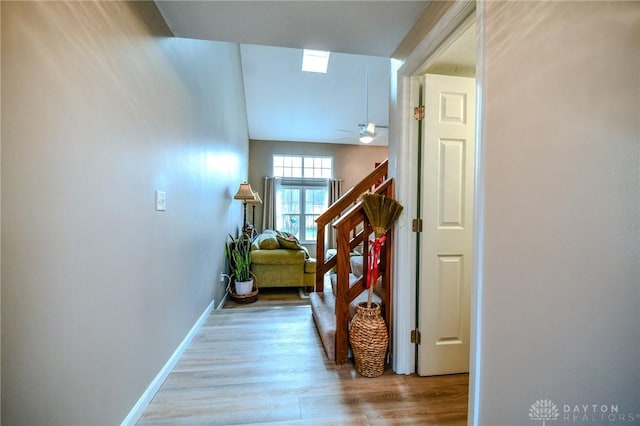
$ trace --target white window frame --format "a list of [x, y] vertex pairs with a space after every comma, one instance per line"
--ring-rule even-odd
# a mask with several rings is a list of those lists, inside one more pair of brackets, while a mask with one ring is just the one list
[[297, 213], [287, 213], [286, 216], [295, 217], [298, 229], [292, 229], [284, 224], [284, 218], [285, 214], [277, 213], [277, 229], [297, 234], [299, 241], [304, 244], [316, 244], [315, 236], [317, 232], [313, 234], [312, 239], [307, 239], [306, 231], [307, 219], [312, 220], [315, 225], [315, 219], [320, 213], [307, 212], [305, 209], [306, 205], [307, 190], [321, 189], [328, 191], [326, 180], [315, 180], [311, 181], [307, 180], [304, 182], [298, 179], [295, 180], [283, 179], [280, 184], [279, 189], [281, 191], [285, 189], [293, 189], [299, 191], [299, 207]]
[[[306, 239], [306, 221], [309, 216], [317, 217], [318, 213], [305, 213], [306, 199], [306, 190], [323, 188], [328, 191], [328, 181], [333, 178], [333, 157], [328, 156], [306, 155], [296, 155], [274, 154], [272, 166], [274, 176], [280, 178], [280, 182], [276, 189], [276, 204], [277, 228], [284, 228], [283, 215], [279, 212], [281, 201], [280, 191], [283, 189], [296, 189], [300, 190], [299, 209], [297, 214], [293, 214], [296, 218], [298, 225], [297, 233], [300, 243], [305, 244], [316, 244], [315, 238], [311, 240]], [[303, 177], [305, 176], [324, 175], [321, 177]]]
[[275, 177], [288, 178], [333, 179], [333, 157], [329, 156], [311, 155], [302, 155], [274, 154], [272, 158], [272, 172]]

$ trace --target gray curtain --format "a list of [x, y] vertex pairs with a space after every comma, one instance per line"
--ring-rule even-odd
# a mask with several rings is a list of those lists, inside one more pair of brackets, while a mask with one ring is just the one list
[[276, 225], [277, 221], [276, 216], [276, 188], [279, 183], [280, 179], [276, 179], [275, 177], [264, 177], [264, 196], [263, 205], [262, 232], [266, 229], [276, 229]]
[[[328, 182], [328, 186], [329, 206], [338, 200], [342, 194], [343, 181], [339, 179], [330, 179]], [[336, 232], [332, 225], [333, 221], [328, 227], [326, 231], [327, 241], [325, 242], [326, 248], [336, 248]], [[338, 219], [336, 218], [334, 221]]]

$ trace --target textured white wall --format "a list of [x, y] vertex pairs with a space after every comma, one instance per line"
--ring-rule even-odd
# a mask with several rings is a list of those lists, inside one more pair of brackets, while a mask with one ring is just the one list
[[[2, 177], [2, 424], [20, 425], [116, 424], [120, 423], [212, 299], [219, 303], [224, 291], [218, 280], [224, 265], [223, 247], [227, 233], [236, 231], [241, 215], [240, 205], [231, 199], [239, 182], [247, 178], [248, 138], [238, 45], [172, 38], [152, 2], [2, 2]], [[154, 211], [154, 190], [167, 191], [167, 212]]]
[[533, 423], [528, 416], [530, 406], [539, 399], [549, 399], [558, 407], [560, 418], [552, 424], [625, 424], [620, 420], [598, 422], [564, 418], [564, 405], [587, 404], [617, 405], [620, 414], [640, 412], [640, 169], [640, 2], [561, 2], [479, 2], [481, 25], [486, 41], [483, 96], [485, 100], [482, 174], [484, 178], [484, 222], [478, 224], [482, 231], [481, 296], [478, 424], [495, 426]]

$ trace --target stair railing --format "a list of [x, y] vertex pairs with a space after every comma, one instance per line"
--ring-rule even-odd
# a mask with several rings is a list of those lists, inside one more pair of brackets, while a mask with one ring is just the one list
[[352, 188], [346, 192], [323, 213], [315, 220], [317, 227], [316, 250], [316, 275], [315, 292], [323, 292], [324, 284], [324, 275], [336, 265], [337, 259], [333, 258], [325, 261], [325, 247], [326, 227], [330, 224], [351, 206], [357, 202], [360, 195], [374, 187], [377, 184], [385, 179], [388, 173], [388, 160], [385, 160], [361, 181]]
[[[358, 199], [361, 194], [369, 190], [376, 193], [393, 196], [393, 179], [386, 179], [388, 163], [386, 159], [382, 164], [344, 195], [316, 220], [318, 227], [316, 262], [316, 292], [322, 292], [324, 285], [324, 274], [336, 266], [335, 310], [336, 320], [335, 355], [336, 363], [340, 364], [348, 361], [349, 304], [365, 290], [368, 277], [368, 259], [369, 237], [373, 231], [362, 206]], [[386, 236], [386, 242], [380, 259], [380, 273], [383, 285], [383, 314], [392, 342], [391, 329], [391, 255], [392, 251], [385, 248], [392, 246], [393, 236], [390, 230]], [[362, 244], [364, 274], [353, 285], [349, 284], [350, 256], [353, 249]], [[329, 259], [325, 259], [324, 248], [324, 229], [339, 213], [341, 217], [333, 223], [336, 233], [337, 254]], [[343, 210], [352, 205], [346, 212]]]

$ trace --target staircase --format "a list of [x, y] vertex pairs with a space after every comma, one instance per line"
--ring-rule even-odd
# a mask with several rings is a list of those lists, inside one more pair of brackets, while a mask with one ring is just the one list
[[[371, 173], [341, 197], [316, 219], [317, 226], [316, 275], [315, 291], [310, 294], [312, 314], [328, 358], [339, 364], [347, 362], [349, 357], [348, 336], [350, 313], [360, 301], [366, 301], [367, 257], [369, 241], [373, 233], [362, 206], [358, 199], [362, 193], [369, 191], [393, 197], [393, 180], [387, 177], [389, 160], [385, 160]], [[393, 234], [391, 229], [386, 233], [386, 241], [381, 254], [379, 268], [382, 279], [382, 313], [389, 332], [390, 348], [392, 343], [391, 324], [391, 299], [392, 295], [391, 274]], [[359, 277], [350, 276], [350, 257], [353, 249], [362, 246], [363, 262], [363, 275]], [[325, 253], [326, 226], [333, 226], [336, 230], [336, 239], [337, 253], [327, 260]], [[324, 292], [325, 275], [335, 267], [334, 293]]]

